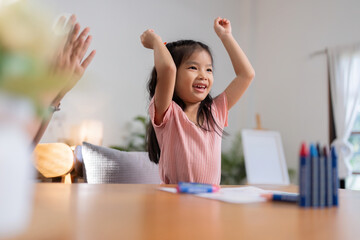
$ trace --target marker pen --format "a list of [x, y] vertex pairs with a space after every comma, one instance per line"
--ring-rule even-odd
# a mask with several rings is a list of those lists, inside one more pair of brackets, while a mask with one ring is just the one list
[[314, 207], [319, 207], [319, 194], [320, 190], [319, 185], [319, 156], [317, 150], [317, 149], [314, 144], [310, 144], [310, 162], [312, 170], [311, 173], [311, 197], [312, 195], [311, 206]]
[[301, 146], [300, 155], [300, 171], [299, 178], [300, 176], [299, 182], [300, 188], [299, 186], [300, 192], [300, 198], [299, 205], [302, 207], [309, 207], [311, 204], [311, 169], [309, 155], [307, 147], [305, 142], [303, 142]]
[[319, 156], [319, 206], [321, 207], [325, 207], [326, 205], [326, 173], [325, 158], [325, 154], [323, 150], [323, 148], [321, 148], [320, 144], [317, 144], [317, 148]]
[[299, 201], [299, 194], [295, 193], [291, 194], [293, 193], [270, 193], [261, 195], [263, 197], [267, 199], [268, 200], [278, 201], [287, 202], [295, 202], [295, 203]]
[[207, 193], [216, 192], [220, 190], [220, 186], [216, 185], [208, 184], [195, 183], [179, 182], [177, 186], [177, 192], [180, 193], [196, 194], [201, 193]]
[[337, 159], [337, 155], [335, 147], [334, 146], [330, 148], [332, 149], [331, 150], [332, 174], [332, 182], [333, 192], [332, 190], [333, 198], [333, 206], [338, 206], [338, 197], [339, 181], [338, 176]]
[[324, 152], [324, 157], [326, 169], [326, 206], [328, 207], [332, 207], [333, 205], [333, 190], [332, 183], [333, 179], [332, 175], [332, 167], [331, 158], [329, 154], [329, 150], [327, 146], [325, 146], [324, 149], [323, 154]]

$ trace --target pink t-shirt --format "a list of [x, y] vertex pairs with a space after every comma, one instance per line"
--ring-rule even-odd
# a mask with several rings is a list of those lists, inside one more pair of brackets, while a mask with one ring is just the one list
[[[181, 181], [186, 182], [193, 182], [213, 184], [220, 184], [221, 174], [221, 147], [222, 137], [214, 131], [207, 131], [202, 129], [189, 120], [187, 116], [180, 106], [173, 101], [172, 102], [166, 112], [162, 122], [159, 126], [154, 123], [155, 112], [154, 97], [150, 103], [149, 110], [150, 118], [154, 127], [161, 152], [159, 162], [159, 170], [162, 181], [167, 184], [175, 184]], [[224, 92], [214, 99], [212, 106], [212, 113], [217, 124], [223, 129], [227, 124], [228, 114], [226, 94]]]

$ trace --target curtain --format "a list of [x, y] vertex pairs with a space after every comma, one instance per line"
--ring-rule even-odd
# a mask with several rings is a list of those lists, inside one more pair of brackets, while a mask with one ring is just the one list
[[327, 49], [331, 96], [333, 108], [335, 128], [337, 138], [332, 142], [332, 146], [334, 146], [338, 155], [338, 160], [339, 178], [343, 179], [351, 174], [351, 170], [350, 160], [353, 154], [353, 148], [348, 140], [350, 136], [357, 113], [357, 107], [359, 103], [360, 95], [360, 44], [353, 44], [355, 45], [344, 46]]

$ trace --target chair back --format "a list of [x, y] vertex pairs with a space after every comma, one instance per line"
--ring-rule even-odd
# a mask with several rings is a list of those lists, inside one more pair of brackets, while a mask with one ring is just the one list
[[160, 184], [161, 182], [158, 165], [150, 161], [147, 152], [126, 152], [101, 146], [94, 145], [83, 141], [82, 149], [83, 169], [84, 180], [88, 183], [120, 183], [143, 184]]
[[63, 182], [65, 182], [65, 177], [70, 173], [74, 166], [74, 155], [72, 149], [67, 145], [63, 143], [43, 143], [37, 145], [34, 151], [34, 164], [37, 170], [46, 178], [63, 177]]

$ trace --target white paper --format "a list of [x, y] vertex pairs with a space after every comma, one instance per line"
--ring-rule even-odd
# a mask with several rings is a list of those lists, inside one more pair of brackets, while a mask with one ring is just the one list
[[160, 190], [173, 193], [177, 193], [177, 189], [175, 188], [163, 187], [159, 187], [161, 188], [157, 188]]
[[[212, 193], [208, 193], [194, 194], [194, 196], [211, 199], [227, 202], [240, 204], [251, 203], [264, 202], [267, 200], [261, 196], [261, 194], [268, 193], [274, 193], [276, 192], [281, 193], [278, 191], [266, 190], [259, 188], [251, 186], [245, 186], [247, 187], [224, 188], [220, 189], [219, 192]], [[158, 189], [160, 190], [173, 193], [177, 192], [176, 188], [162, 187]]]
[[263, 202], [267, 200], [260, 195], [262, 194], [271, 192], [255, 187], [249, 186], [247, 187], [225, 188], [219, 190], [221, 191], [213, 193], [208, 193], [196, 194], [196, 196], [206, 198], [218, 200], [231, 203], [235, 203], [239, 204], [250, 203]]

